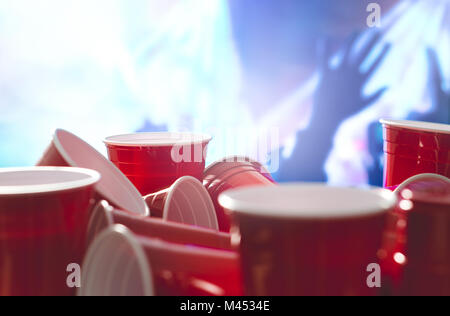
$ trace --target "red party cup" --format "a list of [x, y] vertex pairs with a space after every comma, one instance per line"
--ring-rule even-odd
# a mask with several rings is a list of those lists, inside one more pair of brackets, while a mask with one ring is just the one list
[[270, 174], [264, 166], [258, 162], [246, 157], [236, 156], [226, 158], [214, 163], [207, 168], [204, 173], [204, 179], [203, 183], [212, 198], [218, 219], [220, 231], [229, 232], [231, 225], [230, 217], [225, 212], [225, 211], [218, 201], [220, 194], [228, 190], [242, 187], [253, 186], [272, 186], [276, 184]]
[[407, 179], [415, 175], [425, 173], [434, 173], [449, 177], [450, 175], [450, 125], [424, 122], [410, 121], [386, 120], [380, 120], [384, 127], [384, 136], [385, 144], [384, 149], [386, 154], [385, 169], [385, 187], [390, 187], [398, 185]]
[[[395, 191], [399, 198], [399, 202], [398, 207], [389, 212], [387, 224], [384, 235], [382, 248], [379, 253], [382, 269], [386, 279], [384, 289], [386, 294], [401, 294], [414, 293], [419, 293], [417, 286], [408, 286], [409, 292], [401, 289], [405, 281], [405, 268], [410, 260], [408, 253], [409, 244], [415, 246], [417, 242], [410, 239], [411, 232], [410, 215], [419, 210], [425, 211], [427, 216], [431, 218], [433, 209], [446, 207], [450, 211], [449, 206], [441, 205], [450, 198], [444, 193], [448, 190], [449, 182], [448, 178], [435, 174], [421, 174], [410, 178], [397, 187]], [[427, 240], [428, 236], [424, 227], [416, 230], [414, 234], [418, 239]], [[424, 291], [423, 293], [433, 293], [435, 289], [420, 285]], [[422, 224], [427, 222], [426, 218], [415, 223]], [[445, 242], [445, 237], [437, 243], [441, 243]], [[425, 246], [432, 248], [432, 242]], [[421, 260], [427, 256], [424, 252]], [[445, 225], [445, 219], [440, 225]], [[426, 261], [430, 261], [428, 257]]]
[[169, 242], [189, 245], [193, 245], [216, 249], [231, 250], [230, 235], [210, 229], [177, 223], [171, 222], [166, 222], [158, 218], [141, 217], [122, 211], [115, 209], [105, 201], [101, 201], [97, 205], [92, 214], [88, 227], [88, 245], [92, 242], [99, 233], [115, 224], [121, 224], [125, 226], [135, 233], [142, 236], [161, 239]]
[[27, 296], [68, 295], [73, 294], [73, 290], [67, 286], [67, 268], [69, 264], [80, 264], [85, 247], [85, 238], [88, 213], [94, 193], [93, 186], [100, 180], [100, 175], [93, 170], [74, 168], [35, 167], [31, 168], [0, 169], [0, 296]]
[[130, 181], [108, 160], [91, 146], [76, 136], [64, 130], [58, 129], [55, 133], [53, 140], [41, 159], [37, 164], [39, 166], [64, 166], [79, 167], [91, 169], [98, 171], [101, 175], [101, 180], [96, 184], [95, 189], [97, 196], [97, 200], [105, 199], [117, 207], [136, 214], [145, 215], [149, 214], [148, 208], [142, 197]]
[[153, 216], [162, 218], [167, 221], [175, 222], [218, 230], [218, 223], [216, 214], [213, 203], [208, 193], [200, 181], [190, 176], [186, 176], [179, 179], [168, 189], [146, 196], [145, 200], [150, 208]]
[[203, 173], [205, 166], [206, 153], [211, 137], [206, 135], [189, 133], [136, 133], [138, 134], [119, 135], [106, 138], [105, 143], [107, 147], [110, 160], [131, 180], [142, 194], [145, 195], [153, 193], [168, 187], [179, 178], [183, 176], [191, 176], [201, 181], [203, 180]]
[[79, 296], [160, 296], [241, 295], [241, 276], [239, 266], [239, 256], [235, 252], [175, 244], [160, 240], [135, 235], [122, 225], [117, 225], [112, 228], [101, 233], [91, 246], [85, 259], [82, 270], [82, 276], [83, 284], [79, 291]]
[[409, 201], [409, 209], [407, 213], [407, 236], [404, 273], [400, 294], [405, 295], [450, 296], [450, 179], [443, 177], [428, 178], [424, 176], [412, 180], [401, 190], [400, 194], [405, 201]]
[[415, 148], [411, 146], [397, 145], [399, 144], [391, 143], [385, 140], [384, 147], [384, 151], [385, 153], [411, 159], [417, 161], [417, 156], [423, 161], [427, 161], [436, 163], [441, 164], [450, 164], [450, 150], [441, 150], [422, 148]]
[[310, 185], [292, 184], [290, 185], [246, 188], [224, 192], [219, 199], [221, 205], [231, 213], [233, 218], [232, 241], [239, 241], [245, 293], [250, 296], [319, 295], [377, 295], [377, 289], [369, 287], [367, 280], [371, 274], [366, 270], [378, 262], [377, 253], [381, 245], [381, 240], [387, 211], [396, 205], [396, 194], [386, 190], [368, 190], [348, 188], [328, 187], [324, 185]]

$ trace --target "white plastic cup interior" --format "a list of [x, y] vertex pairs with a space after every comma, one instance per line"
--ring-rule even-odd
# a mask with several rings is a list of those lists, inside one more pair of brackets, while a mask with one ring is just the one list
[[63, 191], [81, 188], [97, 183], [100, 179], [100, 174], [94, 170], [79, 168], [55, 167], [28, 167], [26, 168], [8, 168], [0, 169], [0, 195], [12, 195], [33, 194], [55, 192]]
[[208, 142], [213, 138], [209, 135], [205, 134], [192, 133], [174, 132], [158, 132], [156, 133], [138, 133], [118, 135], [107, 137], [104, 141], [105, 144], [115, 146], [128, 146], [132, 147], [137, 146], [171, 146], [176, 145], [199, 144]]
[[190, 176], [186, 176], [179, 179], [173, 184], [169, 191], [164, 208], [163, 215], [164, 220], [202, 227], [217, 230], [219, 229], [217, 217], [214, 206], [209, 194], [200, 181]]
[[102, 197], [106, 199], [116, 206], [132, 213], [143, 215], [149, 215], [149, 210], [141, 195], [135, 187], [114, 165], [95, 149], [85, 142], [76, 136], [64, 130], [60, 129], [56, 131], [54, 138], [54, 144], [67, 163], [74, 167], [80, 167], [92, 169], [98, 171], [102, 177], [96, 188]]
[[379, 122], [384, 125], [389, 126], [408, 129], [417, 131], [432, 132], [437, 133], [450, 134], [450, 125], [446, 124], [426, 122], [417, 121], [399, 120], [393, 120], [383, 119]]
[[219, 202], [224, 208], [236, 213], [262, 217], [289, 219], [328, 219], [360, 217], [384, 213], [396, 206], [397, 199], [395, 193], [382, 189], [366, 189], [335, 187], [319, 184], [299, 184], [294, 183], [277, 186], [241, 188], [224, 192], [219, 197]]
[[85, 258], [82, 268], [82, 285], [78, 291], [78, 296], [154, 296], [154, 290], [153, 277], [150, 265], [143, 249], [134, 236], [127, 228], [121, 225], [115, 225], [101, 233], [95, 240], [90, 247]]

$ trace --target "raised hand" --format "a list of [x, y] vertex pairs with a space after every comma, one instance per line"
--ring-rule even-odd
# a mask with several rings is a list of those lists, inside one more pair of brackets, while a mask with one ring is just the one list
[[363, 89], [368, 80], [376, 71], [390, 50], [391, 44], [386, 44], [370, 66], [367, 71], [361, 72], [361, 66], [381, 39], [381, 33], [375, 33], [372, 37], [360, 50], [354, 57], [353, 54], [360, 33], [356, 33], [349, 38], [344, 48], [342, 60], [337, 67], [331, 67], [330, 62], [332, 55], [327, 41], [321, 46], [320, 55], [320, 68], [321, 78], [318, 88], [316, 92], [313, 118], [327, 123], [335, 126], [347, 118], [355, 114], [381, 97], [387, 88], [383, 88], [368, 97], [363, 96]]
[[439, 65], [438, 57], [434, 49], [428, 48], [427, 50], [427, 54], [429, 66], [429, 87], [431, 95], [433, 107], [432, 111], [424, 119], [433, 122], [449, 124], [450, 122], [450, 91], [445, 91], [443, 85], [444, 81], [443, 76], [441, 69]]

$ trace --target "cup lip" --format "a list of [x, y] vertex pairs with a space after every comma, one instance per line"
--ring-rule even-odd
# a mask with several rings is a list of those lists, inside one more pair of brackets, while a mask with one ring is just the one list
[[[112, 213], [114, 209], [106, 200], [100, 200], [93, 208], [88, 221], [86, 233], [86, 239], [91, 243], [94, 239], [89, 238], [92, 233], [96, 233], [94, 236], [98, 235], [98, 233], [105, 229], [114, 225], [114, 221]], [[107, 223], [105, 228], [98, 229], [98, 222], [96, 221], [99, 217], [103, 217]]]
[[379, 122], [385, 126], [389, 126], [394, 127], [407, 129], [416, 131], [437, 133], [450, 134], [450, 125], [446, 124], [427, 122], [417, 121], [403, 120], [381, 119]]
[[[417, 181], [427, 179], [440, 180], [450, 184], [450, 179], [445, 176], [437, 174], [431, 173], [423, 173], [411, 177], [406, 180], [399, 185], [393, 192], [401, 198], [406, 198], [403, 194], [410, 184], [412, 184]], [[448, 205], [448, 202], [441, 201], [439, 200], [432, 202], [431, 201], [427, 201], [427, 203], [437, 204]], [[413, 201], [423, 201], [420, 197], [419, 199], [411, 197]]]
[[209, 209], [212, 210], [213, 215], [213, 219], [210, 218], [211, 227], [202, 227], [205, 228], [219, 231], [219, 226], [216, 214], [214, 205], [212, 201], [208, 192], [199, 180], [191, 176], [185, 176], [180, 178], [169, 188], [164, 207], [163, 214], [163, 219], [167, 221], [168, 219], [168, 212], [171, 206], [172, 199], [174, 195], [178, 188], [183, 184], [187, 182], [196, 187], [203, 192], [204, 192], [203, 196], [207, 204]]
[[[212, 140], [212, 135], [202, 133], [180, 132], [142, 132], [140, 133], [135, 133], [115, 135], [106, 137], [103, 142], [108, 146], [135, 147], [160, 147], [180, 145], [184, 145], [208, 143]], [[135, 140], [130, 140], [130, 138], [135, 138]]]
[[[155, 292], [153, 280], [153, 276], [151, 272], [151, 266], [145, 254], [144, 250], [137, 240], [136, 235], [123, 225], [119, 224], [116, 224], [106, 229], [99, 234], [90, 246], [83, 262], [83, 271], [93, 258], [95, 258], [99, 248], [107, 238], [114, 235], [118, 236], [131, 247], [134, 254], [139, 265], [140, 272], [143, 276], [142, 280], [144, 296], [153, 296]], [[83, 296], [84, 291], [84, 287], [81, 287], [78, 291], [78, 296]]]
[[73, 167], [81, 167], [77, 162], [72, 159], [65, 149], [60, 140], [60, 137], [64, 134], [74, 138], [84, 146], [96, 154], [93, 158], [101, 163], [104, 168], [107, 169], [112, 178], [122, 187], [123, 191], [126, 191], [129, 199], [134, 201], [133, 209], [128, 209], [127, 205], [123, 205], [120, 201], [115, 198], [110, 196], [103, 191], [105, 191], [101, 180], [96, 185], [96, 189], [99, 194], [117, 206], [131, 212], [142, 215], [149, 216], [150, 212], [147, 205], [143, 200], [141, 195], [132, 183], [114, 164], [105, 158], [105, 157], [89, 144], [74, 134], [64, 129], [57, 129], [54, 134], [52, 141], [58, 152], [69, 165]]
[[41, 167], [38, 166], [34, 167], [6, 168], [0, 168], [0, 176], [4, 173], [42, 172], [67, 173], [71, 173], [82, 174], [88, 176], [87, 178], [79, 180], [67, 181], [58, 183], [23, 185], [16, 185], [18, 186], [8, 185], [4, 186], [0, 185], [0, 196], [19, 195], [39, 194], [44, 193], [53, 193], [78, 189], [92, 185], [98, 182], [101, 178], [100, 173], [94, 170], [84, 168], [64, 167]]
[[[223, 193], [219, 196], [219, 202], [222, 207], [234, 213], [242, 215], [248, 215], [260, 218], [293, 219], [318, 220], [361, 218], [385, 213], [389, 210], [394, 208], [397, 203], [398, 199], [396, 194], [386, 189], [375, 187], [368, 187], [360, 188], [332, 186], [320, 183], [285, 183], [285, 184], [274, 186], [258, 186], [248, 187], [230, 190]], [[278, 190], [295, 189], [317, 189], [324, 190], [328, 189], [333, 190], [360, 192], [364, 192], [369, 195], [378, 196], [379, 200], [376, 205], [371, 206], [362, 213], [355, 209], [351, 210], [349, 207], [337, 208], [332, 211], [318, 213], [312, 210], [302, 209], [300, 212], [300, 206], [296, 209], [292, 208], [288, 210], [277, 209], [260, 201], [256, 203], [254, 202], [238, 200], [239, 195], [251, 193], [256, 193], [260, 196], [266, 196], [274, 190]]]

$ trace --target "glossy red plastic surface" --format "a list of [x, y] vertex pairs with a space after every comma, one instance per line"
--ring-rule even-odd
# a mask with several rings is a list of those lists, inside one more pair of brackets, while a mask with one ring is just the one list
[[450, 134], [445, 132], [434, 131], [426, 131], [409, 127], [401, 127], [384, 124], [384, 138], [385, 142], [384, 146], [385, 156], [385, 187], [390, 187], [398, 185], [407, 179], [415, 175], [425, 173], [434, 173], [450, 177]]
[[180, 151], [180, 155], [183, 155], [183, 150], [190, 149], [190, 158], [177, 163], [172, 157], [173, 146], [120, 146], [107, 144], [108, 154], [110, 159], [128, 178], [137, 188], [143, 196], [159, 191], [168, 187], [179, 178], [185, 176], [191, 176], [201, 181], [203, 180], [203, 172], [205, 168], [205, 157], [199, 157], [198, 152], [204, 153], [207, 149], [208, 141], [200, 144], [185, 145]]
[[0, 196], [0, 296], [57, 296], [74, 294], [74, 290], [68, 287], [66, 281], [68, 275], [67, 266], [72, 263], [80, 264], [85, 250], [86, 225], [93, 195], [93, 186], [54, 193], [33, 194], [16, 196]]
[[220, 231], [229, 232], [231, 225], [231, 220], [229, 215], [225, 211], [218, 201], [220, 194], [228, 190], [248, 186], [266, 186], [275, 185], [272, 179], [260, 172], [262, 170], [249, 163], [223, 162], [217, 165], [216, 170], [221, 170], [212, 176], [212, 172], [207, 172], [205, 175], [205, 179], [209, 179], [204, 184], [206, 183], [206, 187], [210, 195], [215, 207]]

